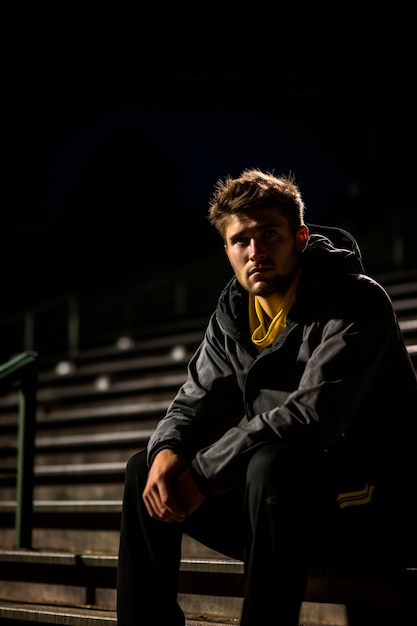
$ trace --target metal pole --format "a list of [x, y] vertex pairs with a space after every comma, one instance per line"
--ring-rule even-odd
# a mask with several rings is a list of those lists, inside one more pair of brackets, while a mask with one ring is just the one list
[[35, 442], [36, 410], [36, 392], [37, 382], [35, 362], [24, 371], [19, 392], [19, 415], [18, 428], [17, 461], [16, 501], [15, 524], [15, 539], [17, 548], [32, 548], [33, 506], [34, 470]]

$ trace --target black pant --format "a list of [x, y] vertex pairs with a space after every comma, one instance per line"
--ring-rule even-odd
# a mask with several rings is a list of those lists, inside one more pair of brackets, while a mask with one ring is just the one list
[[[183, 523], [163, 523], [150, 518], [141, 498], [148, 472], [144, 451], [132, 456], [127, 465], [121, 527], [117, 588], [118, 626], [185, 626], [184, 614], [177, 602], [177, 595], [182, 533], [185, 533], [216, 551], [244, 561], [246, 586], [240, 626], [257, 626], [264, 622], [298, 626], [299, 613], [304, 595], [309, 567], [313, 565], [331, 565], [331, 561], [384, 559], [387, 527], [380, 515], [381, 505], [376, 494], [368, 504], [340, 508], [336, 499], [341, 487], [340, 476], [332, 465], [333, 461], [326, 453], [311, 455], [278, 445], [272, 444], [261, 448], [254, 454], [248, 465], [245, 479], [239, 489], [226, 496], [207, 499], [203, 505]], [[359, 489], [370, 479], [356, 471]], [[392, 506], [384, 495], [384, 506]], [[353, 482], [348, 489], [356, 489]]]

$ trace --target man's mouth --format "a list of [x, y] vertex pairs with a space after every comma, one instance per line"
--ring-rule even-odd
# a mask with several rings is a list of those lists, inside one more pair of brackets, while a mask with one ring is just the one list
[[249, 276], [252, 276], [258, 274], [263, 274], [263, 273], [271, 270], [272, 268], [268, 266], [260, 266], [255, 268], [254, 268], [249, 271]]

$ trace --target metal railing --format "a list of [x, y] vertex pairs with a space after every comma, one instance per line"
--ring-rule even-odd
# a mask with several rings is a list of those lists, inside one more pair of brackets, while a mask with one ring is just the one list
[[4, 473], [12, 471], [16, 476], [15, 540], [16, 548], [32, 548], [33, 508], [34, 470], [35, 436], [37, 397], [37, 353], [32, 351], [26, 351], [9, 360], [0, 366], [0, 392], [4, 393], [16, 384], [18, 388], [18, 415], [16, 467], [11, 469], [0, 469]]

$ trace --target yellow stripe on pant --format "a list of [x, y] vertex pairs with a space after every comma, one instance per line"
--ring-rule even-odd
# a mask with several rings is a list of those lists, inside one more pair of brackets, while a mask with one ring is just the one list
[[342, 509], [349, 506], [353, 506], [366, 504], [370, 502], [375, 488], [374, 484], [366, 484], [364, 488], [360, 490], [342, 493], [337, 496], [337, 500], [340, 508]]

